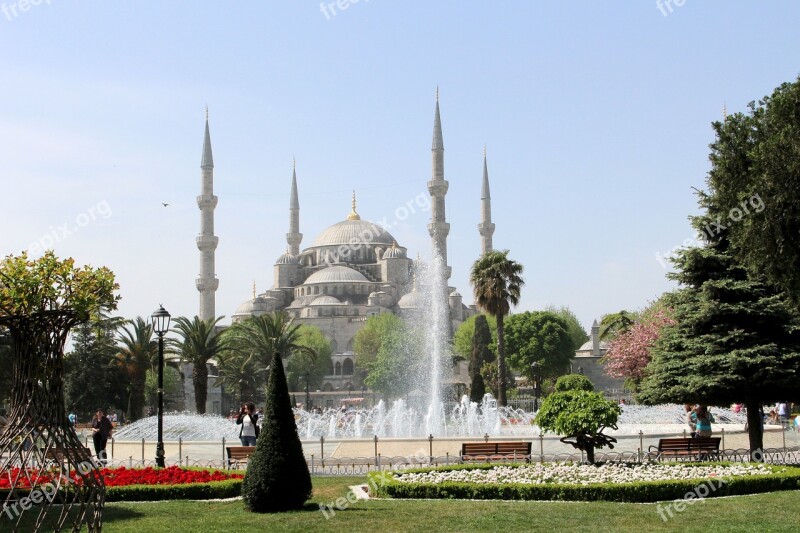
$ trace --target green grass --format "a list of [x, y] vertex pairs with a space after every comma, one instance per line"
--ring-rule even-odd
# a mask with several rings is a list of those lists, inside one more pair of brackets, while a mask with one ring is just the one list
[[[347, 495], [350, 485], [364, 483], [364, 477], [314, 477], [314, 498], [303, 511], [268, 515], [257, 515], [244, 511], [242, 501], [224, 502], [110, 503], [104, 514], [104, 532], [140, 533], [225, 532], [229, 531], [246, 532], [278, 531], [283, 532], [372, 532], [418, 531], [453, 532], [488, 531], [494, 532], [571, 530], [576, 531], [680, 531], [731, 532], [798, 531], [797, 504], [800, 491], [792, 491], [699, 501], [665, 523], [659, 516], [656, 504], [532, 502], [460, 501], [412, 501], [404, 500], [359, 502], [327, 519], [319, 510], [319, 503], [327, 504]], [[8, 524], [0, 524], [0, 530], [5, 531]]]

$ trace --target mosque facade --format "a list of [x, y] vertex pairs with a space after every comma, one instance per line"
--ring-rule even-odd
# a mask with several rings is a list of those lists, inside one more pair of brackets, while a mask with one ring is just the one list
[[[253, 297], [242, 303], [231, 316], [234, 323], [259, 315], [284, 310], [298, 323], [318, 327], [330, 341], [333, 349], [332, 363], [322, 385], [322, 391], [345, 390], [361, 390], [361, 377], [356, 367], [353, 346], [354, 339], [369, 317], [384, 313], [392, 313], [405, 319], [428, 310], [416, 276], [423, 266], [418, 260], [411, 259], [407, 250], [381, 225], [362, 219], [357, 210], [355, 191], [350, 211], [345, 218], [324, 230], [306, 248], [300, 248], [304, 237], [300, 230], [300, 200], [295, 166], [292, 175], [289, 202], [289, 223], [286, 252], [275, 260], [272, 287], [260, 293], [254, 289]], [[214, 272], [214, 254], [219, 239], [214, 235], [213, 212], [218, 199], [213, 194], [213, 162], [207, 116], [201, 168], [202, 190], [197, 200], [201, 213], [201, 232], [196, 241], [200, 254], [200, 274], [196, 283], [200, 296], [199, 316], [204, 319], [215, 316], [214, 295], [219, 283]], [[432, 144], [432, 175], [427, 187], [430, 197], [431, 219], [428, 225], [434, 257], [440, 257], [444, 265], [444, 275], [449, 281], [451, 269], [447, 264], [447, 238], [450, 227], [446, 219], [445, 198], [449, 185], [444, 176], [444, 147], [438, 95], [437, 91]], [[492, 237], [495, 227], [491, 220], [491, 200], [485, 150], [480, 204], [481, 217], [478, 226], [482, 254], [492, 249]], [[452, 332], [467, 318], [477, 312], [475, 306], [465, 305], [461, 294], [453, 287], [447, 286], [447, 303]]]

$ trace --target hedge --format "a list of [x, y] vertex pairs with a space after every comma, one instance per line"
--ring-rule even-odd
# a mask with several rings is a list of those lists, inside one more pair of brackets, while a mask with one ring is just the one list
[[[695, 488], [707, 483], [714, 487], [703, 497], [714, 497], [800, 489], [800, 467], [773, 467], [773, 474], [724, 478], [724, 483], [720, 484], [721, 479], [670, 480], [627, 483], [622, 484], [600, 483], [585, 485], [547, 484], [534, 485], [526, 484], [492, 484], [460, 482], [424, 483], [408, 483], [397, 481], [393, 473], [370, 473], [371, 486], [376, 487], [378, 496], [394, 498], [427, 499], [531, 500], [580, 501], [604, 501], [649, 503], [668, 500], [682, 499], [689, 493], [695, 493]], [[413, 472], [484, 468], [491, 468], [497, 465], [459, 465], [454, 467], [433, 468], [409, 470]], [[507, 465], [518, 467], [523, 465]]]

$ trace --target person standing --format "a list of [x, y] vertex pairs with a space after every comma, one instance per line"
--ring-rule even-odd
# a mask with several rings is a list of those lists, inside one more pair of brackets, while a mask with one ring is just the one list
[[255, 446], [259, 431], [257, 424], [258, 418], [254, 403], [251, 402], [243, 404], [237, 419], [236, 424], [242, 426], [239, 436], [242, 446]]
[[93, 441], [95, 452], [100, 463], [104, 466], [107, 464], [107, 457], [106, 448], [107, 442], [113, 431], [113, 427], [111, 422], [105, 415], [103, 409], [98, 409], [92, 420], [91, 426], [93, 435]]
[[776, 406], [777, 415], [778, 415], [780, 422], [781, 426], [786, 426], [789, 419], [789, 408], [787, 402], [779, 402]]
[[692, 420], [696, 423], [696, 437], [700, 437], [703, 438], [712, 436], [712, 428], [711, 424], [714, 420], [713, 416], [705, 405], [699, 405], [692, 416]]

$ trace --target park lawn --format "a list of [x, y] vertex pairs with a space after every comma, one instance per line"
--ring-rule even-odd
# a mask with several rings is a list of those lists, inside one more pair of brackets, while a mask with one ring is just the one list
[[319, 503], [328, 504], [347, 494], [349, 485], [364, 483], [364, 477], [313, 477], [314, 497], [304, 511], [267, 515], [258, 515], [244, 511], [242, 501], [226, 502], [111, 503], [106, 507], [104, 531], [137, 533], [162, 532], [257, 531], [304, 532], [313, 531], [336, 532], [373, 531], [377, 532], [412, 531], [456, 532], [483, 531], [501, 532], [570, 530], [577, 531], [717, 531], [722, 532], [743, 531], [796, 531], [800, 528], [797, 509], [800, 491], [793, 491], [728, 498], [709, 499], [696, 503], [666, 522], [659, 517], [656, 504], [529, 502], [387, 500], [359, 502], [326, 518], [319, 509]]
[[[733, 532], [798, 531], [799, 527], [797, 505], [800, 500], [800, 490], [700, 501], [665, 522], [659, 517], [658, 504], [628, 504], [601, 502], [512, 502], [444, 500], [395, 500], [361, 501], [326, 518], [319, 509], [319, 503], [329, 504], [347, 495], [349, 486], [366, 482], [364, 477], [313, 477], [314, 495], [304, 511], [260, 515], [246, 512], [241, 501], [217, 502], [172, 501], [153, 503], [110, 503], [105, 507], [103, 531], [112, 533], [255, 532], [352, 532], [372, 531], [382, 533], [401, 531], [463, 532], [570, 531], [680, 531]], [[0, 523], [0, 531], [5, 531], [6, 524]]]

